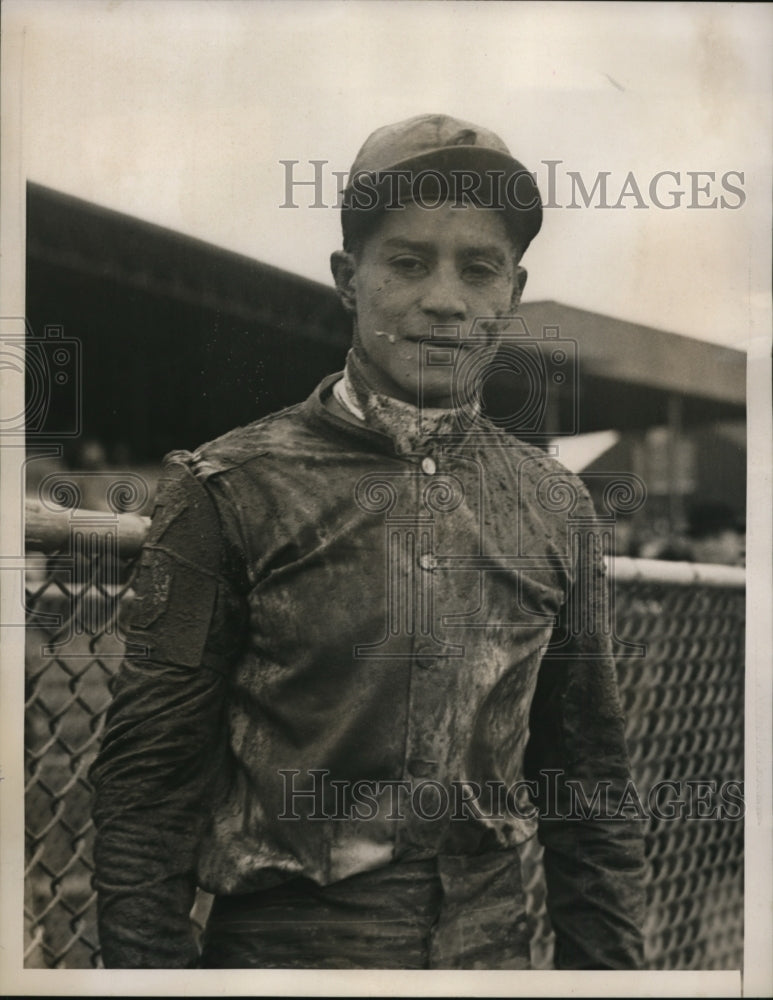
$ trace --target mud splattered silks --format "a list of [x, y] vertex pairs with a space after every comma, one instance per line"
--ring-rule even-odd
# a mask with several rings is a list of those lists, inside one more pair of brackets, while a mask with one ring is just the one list
[[[196, 883], [217, 896], [205, 961], [243, 964], [244, 934], [228, 952], [225, 928], [241, 900], [243, 925], [275, 907], [321, 927], [300, 964], [322, 966], [325, 936], [346, 907], [410, 928], [404, 948], [428, 967], [512, 968], [528, 960], [516, 872], [518, 846], [538, 831], [545, 848], [549, 911], [557, 936], [557, 965], [575, 968], [631, 968], [641, 963], [642, 845], [636, 825], [621, 818], [569, 818], [569, 778], [590, 802], [599, 782], [618, 797], [630, 777], [603, 599], [603, 567], [590, 501], [581, 483], [545, 453], [497, 430], [480, 416], [400, 441], [333, 406], [333, 375], [304, 403], [235, 431], [193, 453], [172, 453], [138, 576], [130, 637], [148, 652], [125, 662], [119, 675], [101, 752], [94, 766], [97, 886], [102, 950], [108, 967], [181, 967], [198, 963], [188, 916]], [[275, 956], [264, 937], [249, 964], [281, 965], [289, 953], [271, 930]], [[362, 937], [331, 961], [359, 961], [374, 928], [362, 919]], [[419, 901], [399, 885], [410, 870], [420, 873]], [[370, 968], [389, 964], [383, 949], [372, 947]], [[488, 948], [468, 928], [483, 925]], [[417, 926], [409, 907], [422, 911]]]

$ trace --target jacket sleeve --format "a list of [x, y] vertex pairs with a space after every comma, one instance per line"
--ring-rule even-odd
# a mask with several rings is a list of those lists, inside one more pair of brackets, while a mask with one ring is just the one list
[[555, 967], [561, 969], [635, 969], [643, 965], [644, 863], [642, 819], [631, 778], [609, 628], [607, 584], [600, 536], [591, 516], [573, 529], [575, 552], [574, 581], [543, 660], [531, 709], [530, 736], [525, 758], [525, 776], [538, 787], [539, 839], [543, 846], [548, 910], [556, 938]]
[[159, 484], [153, 520], [134, 575], [134, 597], [125, 638], [134, 652], [125, 659], [116, 678], [100, 752], [89, 774], [94, 787], [93, 815], [96, 831], [94, 854], [100, 942], [104, 964], [109, 968], [175, 968], [196, 966], [198, 957], [189, 916], [194, 899], [196, 852], [209, 805], [227, 780], [227, 728], [225, 714], [228, 666], [240, 647], [244, 629], [243, 599], [233, 581], [231, 558], [225, 546], [217, 509], [208, 489], [193, 474], [185, 452], [168, 457], [166, 471]]

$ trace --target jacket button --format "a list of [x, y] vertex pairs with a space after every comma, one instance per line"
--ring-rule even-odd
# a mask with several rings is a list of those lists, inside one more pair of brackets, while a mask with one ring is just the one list
[[421, 569], [426, 571], [430, 571], [434, 568], [435, 560], [433, 554], [429, 553], [424, 553], [418, 558], [418, 563]]
[[433, 458], [429, 456], [425, 456], [421, 462], [422, 471], [429, 476], [435, 475], [437, 467]]
[[416, 665], [424, 669], [432, 668], [438, 660], [438, 655], [433, 646], [425, 645], [418, 645], [415, 651], [414, 658]]

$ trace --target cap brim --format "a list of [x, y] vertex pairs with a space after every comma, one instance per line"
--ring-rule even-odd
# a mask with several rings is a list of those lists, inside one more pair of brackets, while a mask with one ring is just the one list
[[[542, 204], [536, 181], [524, 165], [508, 154], [486, 147], [461, 145], [451, 147], [445, 146], [395, 163], [377, 172], [361, 171], [374, 181], [370, 189], [378, 195], [378, 202], [369, 205], [353, 204], [351, 194], [356, 183], [356, 177], [350, 177], [344, 195], [344, 212], [371, 212], [385, 209], [384, 200], [392, 199], [391, 207], [398, 208], [415, 198], [414, 185], [419, 179], [432, 181], [433, 175], [439, 175], [452, 185], [458, 199], [464, 193], [466, 200], [485, 208], [504, 211], [510, 228], [515, 232], [524, 249], [539, 231], [542, 223]], [[399, 182], [399, 197], [395, 204], [395, 176]]]

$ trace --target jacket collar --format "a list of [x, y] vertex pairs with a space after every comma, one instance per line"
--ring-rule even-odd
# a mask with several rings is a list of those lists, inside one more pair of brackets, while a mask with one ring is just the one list
[[[301, 406], [301, 411], [305, 419], [314, 424], [323, 424], [330, 430], [336, 430], [350, 446], [357, 441], [372, 450], [398, 456], [425, 455], [439, 443], [460, 444], [475, 432], [491, 431], [492, 427], [481, 414], [462, 420], [454, 410], [439, 411], [447, 416], [438, 423], [430, 425], [416, 407], [410, 407], [420, 418], [416, 434], [396, 432], [389, 420], [374, 420], [368, 412], [364, 422], [337, 405], [331, 406], [334, 384], [345, 376], [343, 370], [325, 377]], [[416, 427], [415, 416], [412, 425]]]

